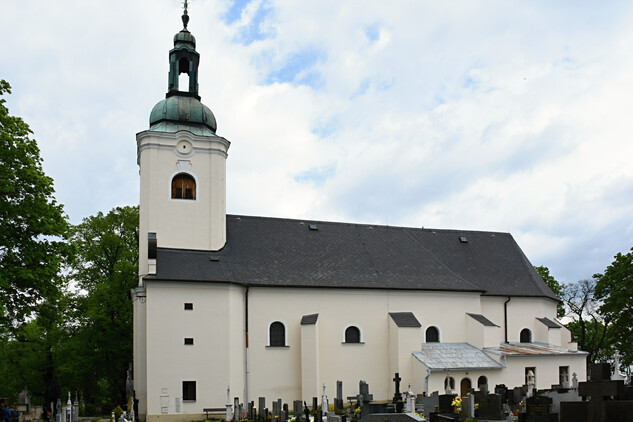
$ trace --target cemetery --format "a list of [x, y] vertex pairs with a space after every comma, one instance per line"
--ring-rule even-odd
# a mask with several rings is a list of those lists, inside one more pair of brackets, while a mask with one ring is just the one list
[[[633, 422], [633, 382], [616, 370], [612, 372], [609, 364], [592, 364], [589, 382], [579, 382], [574, 375], [571, 381], [542, 390], [535, 389], [533, 381], [528, 375], [527, 385], [510, 388], [504, 385], [495, 385], [493, 389], [484, 384], [459, 397], [449, 386], [443, 392], [421, 393], [413, 392], [410, 384], [406, 390], [402, 388], [400, 375], [396, 372], [392, 380], [395, 393], [390, 401], [375, 401], [368, 382], [359, 380], [357, 395], [343, 397], [343, 383], [337, 380], [334, 398], [328, 398], [327, 386], [323, 383], [321, 396], [312, 398], [310, 402], [297, 399], [288, 404], [282, 400], [259, 397], [257, 401], [243, 403], [239, 397], [231, 397], [231, 390], [227, 387], [227, 400], [224, 408], [202, 408], [199, 420], [204, 421], [216, 420], [250, 422], [439, 422], [447, 421], [464, 422], [506, 421], [511, 422]], [[28, 391], [22, 391], [14, 415], [9, 422], [25, 422], [35, 420], [49, 420], [53, 422], [78, 422], [96, 418], [79, 418], [80, 400], [76, 394], [73, 401], [70, 391], [65, 402], [60, 399], [50, 405], [50, 417], [40, 408], [30, 407]], [[126, 409], [117, 408], [106, 421], [113, 422], [130, 422], [139, 421], [137, 408], [138, 402], [131, 391]], [[2, 402], [3, 410], [9, 404]]]

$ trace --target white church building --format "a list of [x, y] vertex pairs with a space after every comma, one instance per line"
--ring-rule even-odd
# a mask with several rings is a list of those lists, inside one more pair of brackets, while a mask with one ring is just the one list
[[[332, 398], [337, 380], [343, 381], [343, 397], [358, 395], [359, 380], [366, 381], [375, 400], [390, 400], [394, 393], [394, 372], [417, 394], [453, 389], [458, 395], [485, 384], [492, 390], [497, 383], [512, 387], [524, 385], [528, 371], [534, 372], [536, 389], [570, 382], [574, 372], [580, 382], [586, 379], [586, 353], [578, 351], [569, 331], [556, 320], [557, 297], [545, 284], [509, 233], [415, 228], [233, 215], [226, 215], [226, 164], [230, 142], [216, 133], [216, 120], [210, 109], [201, 103], [198, 93], [199, 59], [194, 36], [186, 29], [188, 18], [185, 10], [183, 29], [174, 36], [174, 47], [169, 53], [168, 94], [151, 111], [149, 129], [136, 134], [140, 172], [140, 250], [139, 285], [132, 291], [134, 307], [134, 386], [141, 420], [201, 420], [204, 408], [222, 408], [227, 401], [227, 388], [244, 403], [264, 397], [269, 401], [280, 398], [288, 403], [320, 397], [324, 382]], [[188, 86], [179, 86], [179, 74], [188, 74]]]

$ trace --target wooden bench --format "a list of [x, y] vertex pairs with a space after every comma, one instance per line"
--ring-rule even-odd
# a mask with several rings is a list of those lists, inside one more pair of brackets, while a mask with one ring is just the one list
[[222, 407], [224, 408], [204, 408], [203, 411], [207, 420], [209, 419], [209, 413], [220, 413], [225, 414], [226, 412], [226, 407]]

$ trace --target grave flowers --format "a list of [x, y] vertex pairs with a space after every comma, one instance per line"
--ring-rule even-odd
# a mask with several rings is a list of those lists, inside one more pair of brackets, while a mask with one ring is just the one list
[[458, 396], [456, 396], [452, 402], [451, 405], [454, 409], [454, 413], [458, 413], [461, 411], [461, 407], [462, 403], [461, 398]]

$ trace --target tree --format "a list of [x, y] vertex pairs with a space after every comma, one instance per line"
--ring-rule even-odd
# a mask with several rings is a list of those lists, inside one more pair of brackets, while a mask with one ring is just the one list
[[[138, 284], [138, 207], [119, 207], [105, 215], [101, 213], [87, 218], [73, 230], [71, 241], [78, 252], [70, 268], [69, 279], [81, 289], [74, 297], [75, 307], [74, 321], [69, 327], [72, 339], [64, 346], [73, 356], [73, 361], [66, 364], [63, 376], [68, 383], [84, 393], [84, 399], [108, 410], [125, 401], [125, 391], [126, 371], [132, 359], [132, 304], [129, 298], [130, 289]], [[81, 362], [79, 368], [74, 362]]]
[[[43, 298], [58, 296], [60, 288], [58, 274], [63, 260], [70, 252], [64, 241], [67, 236], [69, 226], [61, 204], [57, 203], [54, 197], [53, 180], [44, 174], [39, 149], [35, 140], [29, 138], [32, 133], [29, 127], [21, 118], [10, 115], [4, 99], [0, 98], [0, 181], [0, 265], [0, 329], [12, 331], [34, 315]], [[5, 81], [0, 79], [0, 96], [11, 92], [11, 86]]]
[[596, 295], [602, 302], [600, 309], [601, 314], [613, 321], [613, 330], [618, 334], [615, 339], [616, 347], [622, 356], [622, 364], [627, 365], [633, 364], [633, 247], [630, 252], [626, 254], [619, 253], [615, 256], [615, 260], [607, 267], [604, 273], [593, 275], [597, 280]]
[[587, 364], [598, 362], [606, 362], [613, 353], [611, 319], [602, 315], [599, 310], [600, 304], [595, 293], [597, 278], [589, 280], [582, 280], [575, 283], [565, 284], [563, 292], [563, 301], [568, 311], [566, 315], [572, 320], [565, 325], [572, 333], [580, 349], [589, 353], [587, 360]]
[[[563, 293], [563, 287], [550, 273], [548, 267], [542, 266], [535, 266], [534, 268], [544, 281], [557, 296], [560, 300]], [[562, 318], [565, 314], [564, 304], [560, 302], [557, 307], [557, 318]]]

